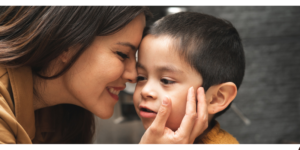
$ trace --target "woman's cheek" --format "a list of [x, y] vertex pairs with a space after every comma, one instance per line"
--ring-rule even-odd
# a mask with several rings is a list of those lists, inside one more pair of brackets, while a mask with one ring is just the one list
[[114, 81], [122, 77], [123, 72], [124, 74], [125, 69], [125, 65], [119, 60], [115, 60], [110, 63], [108, 63], [106, 67], [110, 67], [109, 68], [106, 72], [105, 74], [109, 77], [107, 78], [110, 78], [110, 82]]

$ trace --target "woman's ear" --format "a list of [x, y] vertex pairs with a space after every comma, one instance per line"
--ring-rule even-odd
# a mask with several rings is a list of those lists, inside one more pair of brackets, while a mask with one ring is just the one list
[[69, 47], [68, 49], [63, 51], [59, 56], [59, 57], [62, 63], [63, 62], [65, 64], [70, 61], [73, 55], [72, 51], [73, 53], [75, 51], [74, 47]]
[[237, 88], [235, 84], [232, 82], [228, 82], [212, 86], [207, 90], [206, 94], [206, 98], [208, 101], [208, 114], [214, 115], [215, 114], [225, 109], [233, 100], [236, 96], [237, 92]]

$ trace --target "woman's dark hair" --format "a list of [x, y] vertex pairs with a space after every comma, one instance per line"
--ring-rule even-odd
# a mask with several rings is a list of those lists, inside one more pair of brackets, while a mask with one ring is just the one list
[[[203, 87], [206, 92], [211, 86], [227, 82], [232, 82], [239, 88], [243, 79], [245, 68], [245, 58], [242, 43], [239, 34], [232, 24], [228, 21], [224, 20], [205, 14], [193, 12], [183, 12], [167, 16], [155, 22], [150, 28], [147, 33], [157, 36], [164, 35], [169, 36], [174, 39], [173, 45], [177, 51], [196, 71], [200, 73], [203, 79]], [[222, 114], [230, 107], [231, 102], [228, 107], [222, 111], [214, 115], [214, 119]]]
[[[45, 79], [52, 79], [58, 77], [67, 71], [84, 51], [93, 41], [96, 36], [103, 36], [112, 34], [120, 30], [140, 14], [143, 13], [147, 16], [152, 15], [147, 7], [135, 6], [110, 6], [72, 7], [68, 6], [46, 7], [35, 6], [37, 7], [15, 7], [1, 8], [0, 21], [0, 65], [10, 67], [31, 66], [33, 74]], [[91, 142], [94, 131], [94, 119], [92, 114], [86, 110], [77, 106], [64, 104], [64, 119], [68, 118], [68, 122], [63, 123], [66, 129], [72, 125], [74, 130], [68, 130], [71, 132], [66, 132], [60, 141], [55, 141], [58, 143], [68, 143], [77, 142], [82, 143]], [[76, 45], [79, 49], [68, 64], [59, 72], [52, 76], [45, 76], [41, 74], [48, 69], [49, 63], [70, 47]], [[81, 123], [85, 118], [85, 124]], [[71, 111], [71, 113], [66, 111]]]
[[[82, 53], [93, 41], [96, 36], [103, 36], [115, 33], [125, 26], [138, 15], [143, 12], [147, 17], [150, 13], [147, 7], [143, 7], [136, 6], [128, 7], [101, 6], [83, 7], [72, 7], [66, 6], [64, 7], [9, 7], [0, 17], [0, 64], [10, 67], [31, 66], [33, 73], [41, 77], [48, 79], [52, 79], [58, 77], [68, 70], [71, 66]], [[43, 76], [39, 73], [46, 70], [50, 62], [61, 54], [65, 50], [74, 45], [79, 46], [79, 50], [65, 67], [57, 74], [50, 77]]]

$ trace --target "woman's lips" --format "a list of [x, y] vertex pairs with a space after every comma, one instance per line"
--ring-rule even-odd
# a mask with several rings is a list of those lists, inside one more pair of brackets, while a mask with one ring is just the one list
[[141, 117], [146, 118], [155, 118], [157, 114], [156, 112], [152, 111], [152, 110], [145, 107], [140, 107], [140, 112], [139, 113]]
[[106, 88], [111, 97], [117, 101], [119, 100], [119, 99], [118, 95], [120, 91], [125, 89], [125, 87], [108, 87]]

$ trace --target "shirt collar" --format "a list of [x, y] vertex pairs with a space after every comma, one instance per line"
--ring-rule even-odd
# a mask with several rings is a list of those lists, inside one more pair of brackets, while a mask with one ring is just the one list
[[20, 124], [25, 130], [28, 134], [32, 141], [35, 135], [35, 120], [33, 102], [33, 85], [32, 72], [30, 67], [20, 67], [18, 68], [7, 68], [8, 72], [12, 89], [13, 97], [14, 97], [15, 109], [15, 115], [17, 120]]

